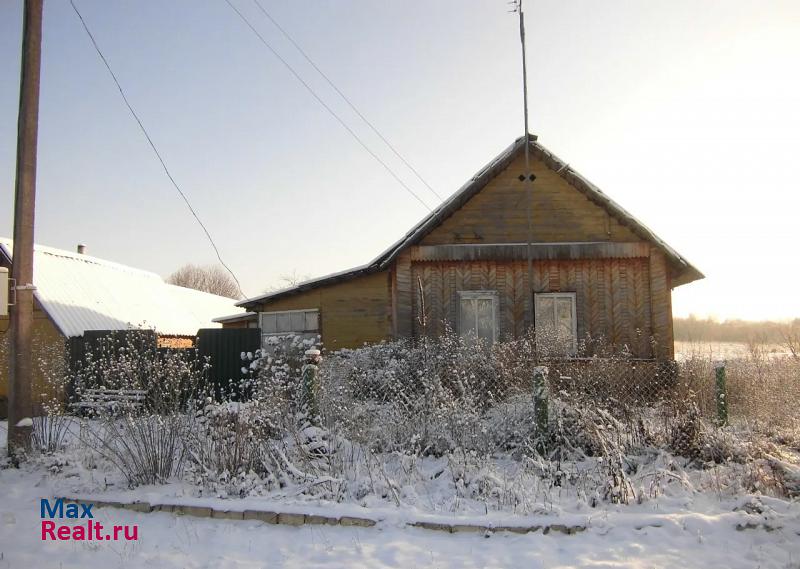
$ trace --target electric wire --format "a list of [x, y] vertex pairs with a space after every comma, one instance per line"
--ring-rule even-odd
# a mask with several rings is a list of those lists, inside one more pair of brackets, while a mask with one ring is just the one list
[[253, 0], [259, 9], [281, 33], [298, 51], [303, 57], [353, 111], [386, 145], [403, 164], [440, 200], [444, 199], [425, 179], [419, 172], [390, 142], [379, 130], [356, 106], [339, 88], [319, 67], [280, 23], [264, 8], [260, 0]]
[[218, 260], [231, 276], [235, 282], [242, 298], [246, 298], [238, 279], [229, 266], [225, 263], [215, 242], [210, 233], [191, 204], [188, 198], [174, 178], [139, 116], [128, 99], [121, 84], [94, 37], [82, 15], [73, 0], [70, 1], [71, 6], [79, 19], [93, 46], [112, 78], [125, 104], [138, 125], [170, 181], [185, 203], [194, 218], [201, 227], [213, 249]]
[[305, 88], [330, 115], [349, 133], [354, 140], [378, 162], [398, 183], [404, 189], [427, 209], [432, 212], [432, 208], [397, 175], [386, 162], [377, 155], [358, 135], [314, 90], [300, 75], [291, 65], [286, 59], [282, 57], [234, 4], [229, 0], [224, 0], [228, 5], [254, 34], [259, 40], [289, 71]]

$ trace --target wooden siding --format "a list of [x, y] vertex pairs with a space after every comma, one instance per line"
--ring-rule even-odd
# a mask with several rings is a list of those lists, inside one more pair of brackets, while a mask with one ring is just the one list
[[650, 305], [653, 328], [653, 334], [656, 341], [656, 355], [661, 358], [674, 358], [673, 319], [671, 301], [671, 287], [669, 270], [664, 253], [652, 246], [649, 265], [651, 297], [652, 301]]
[[392, 283], [394, 287], [392, 291], [394, 323], [393, 330], [393, 334], [395, 338], [406, 337], [411, 337], [413, 328], [412, 323], [412, 290], [411, 257], [409, 251], [403, 251], [399, 256], [394, 264], [393, 277]]
[[[520, 156], [462, 207], [438, 226], [421, 241], [420, 245], [434, 245], [460, 243], [516, 243], [527, 242], [527, 216], [525, 184], [519, 181], [518, 177], [524, 170], [524, 160]], [[534, 160], [531, 167], [537, 178], [533, 185], [533, 242], [615, 241], [633, 242], [642, 240], [631, 231], [609, 215], [606, 210], [591, 201], [540, 160]]]
[[[33, 349], [35, 356], [33, 375], [32, 395], [34, 399], [34, 410], [38, 412], [41, 408], [41, 404], [46, 401], [52, 391], [46, 380], [46, 375], [57, 375], [64, 372], [66, 364], [66, 340], [47, 315], [36, 302], [34, 307], [33, 338]], [[0, 318], [0, 418], [5, 418], [7, 414], [7, 404], [9, 377], [10, 340], [9, 319], [6, 315]]]
[[[655, 317], [664, 318], [662, 313], [655, 314], [651, 311], [650, 282], [650, 265], [647, 258], [628, 259], [538, 260], [533, 263], [533, 292], [575, 292], [578, 338], [602, 338], [620, 348], [625, 345], [638, 357], [653, 357], [649, 337], [653, 333], [664, 334], [663, 328], [655, 329], [652, 322]], [[463, 262], [413, 262], [412, 267], [412, 301], [411, 320], [414, 335], [422, 335], [420, 289], [425, 301], [428, 334], [440, 334], [447, 323], [455, 329], [458, 307], [458, 290], [498, 290], [500, 305], [500, 338], [519, 337], [529, 329], [532, 297], [528, 280], [527, 263], [523, 261], [489, 261]]]
[[250, 309], [256, 312], [307, 309], [318, 309], [320, 313], [320, 322], [322, 338], [326, 348], [332, 350], [345, 347], [356, 347], [368, 343], [377, 342], [390, 338], [392, 334], [390, 279], [389, 271], [382, 271], [343, 282], [281, 298], [271, 302], [267, 299], [257, 307]]

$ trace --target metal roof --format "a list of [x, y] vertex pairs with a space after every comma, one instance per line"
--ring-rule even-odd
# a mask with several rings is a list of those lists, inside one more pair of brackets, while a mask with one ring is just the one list
[[[35, 298], [61, 332], [67, 337], [80, 336], [87, 330], [114, 330], [134, 328], [151, 328], [163, 335], [194, 336], [200, 328], [219, 327], [212, 319], [218, 315], [235, 312], [234, 300], [223, 297], [165, 283], [158, 274], [86, 255], [37, 245], [34, 250], [34, 272]], [[10, 239], [0, 239], [0, 252], [11, 263], [13, 243]]]

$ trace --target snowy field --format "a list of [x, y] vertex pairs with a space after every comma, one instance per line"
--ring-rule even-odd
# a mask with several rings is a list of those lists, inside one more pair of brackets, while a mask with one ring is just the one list
[[[383, 520], [374, 528], [307, 526], [297, 528], [263, 524], [259, 522], [201, 519], [162, 513], [143, 514], [108, 508], [93, 512], [96, 520], [104, 524], [138, 524], [138, 542], [42, 542], [39, 499], [87, 491], [86, 473], [36, 459], [16, 470], [7, 466], [0, 470], [0, 568], [146, 567], [150, 568], [249, 567], [592, 567], [721, 567], [800, 568], [800, 503], [761, 496], [724, 497], [708, 493], [677, 492], [626, 507], [604, 503], [596, 508], [575, 506], [547, 516], [548, 523], [581, 522], [588, 528], [578, 535], [548, 534], [450, 534], [406, 527], [406, 521], [428, 515], [415, 509], [402, 510], [385, 506], [372, 509], [332, 504], [303, 504], [310, 513], [324, 510], [337, 515], [354, 511]], [[260, 499], [228, 500], [212, 499], [188, 500], [193, 503], [224, 503], [235, 508], [250, 507]], [[141, 487], [132, 494], [147, 497], [154, 493], [176, 492], [174, 487]], [[541, 522], [534, 516], [507, 516], [499, 521], [523, 524]], [[471, 515], [456, 518], [465, 522], [487, 523], [486, 517]], [[94, 484], [103, 484], [103, 471], [93, 473]], [[265, 510], [277, 504], [261, 500]], [[0, 423], [0, 432], [5, 439], [5, 425]], [[752, 529], [736, 530], [749, 524]], [[454, 513], [446, 519], [455, 521]]]
[[[706, 342], [684, 341], [675, 341], [675, 358], [680, 361], [693, 357], [702, 358], [709, 358], [713, 360], [744, 358], [752, 356], [751, 346], [742, 342]], [[791, 355], [785, 346], [777, 344], [760, 344], [756, 346], [760, 353], [768, 357], [787, 357]]]

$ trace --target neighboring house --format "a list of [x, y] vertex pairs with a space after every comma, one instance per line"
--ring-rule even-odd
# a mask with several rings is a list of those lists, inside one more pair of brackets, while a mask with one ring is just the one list
[[624, 344], [635, 357], [665, 359], [674, 357], [671, 289], [704, 277], [701, 273], [661, 239], [531, 136], [531, 168], [534, 175], [532, 209], [532, 280], [528, 276], [528, 222], [524, 156], [525, 137], [518, 139], [399, 241], [368, 264], [237, 303], [249, 312], [218, 319], [225, 327], [260, 327], [263, 335], [291, 332], [321, 334], [325, 348], [353, 347], [382, 340], [441, 333], [446, 323], [462, 334], [476, 334], [491, 341], [524, 335], [530, 328], [556, 330], [567, 339], [565, 350], [572, 352], [580, 338], [601, 338], [621, 349]]
[[[199, 328], [220, 327], [211, 319], [221, 313], [235, 312], [234, 300], [165, 283], [157, 274], [82, 254], [36, 245], [34, 253], [34, 352], [35, 363], [34, 392], [42, 387], [42, 365], [52, 366], [58, 362], [48, 361], [63, 353], [67, 338], [81, 337], [86, 331], [124, 330], [134, 328], [148, 328], [157, 331], [159, 345], [167, 347], [191, 346]], [[8, 317], [0, 317], [0, 417], [5, 417], [8, 383]], [[13, 244], [11, 240], [0, 238], [0, 266], [11, 268]]]

